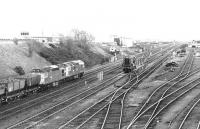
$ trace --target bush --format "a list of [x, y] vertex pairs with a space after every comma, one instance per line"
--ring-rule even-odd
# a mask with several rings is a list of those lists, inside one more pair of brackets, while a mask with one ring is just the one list
[[94, 38], [93, 36], [83, 31], [81, 31], [75, 30], [75, 36], [73, 37], [64, 37], [60, 38], [60, 40], [59, 44], [53, 45], [55, 44], [50, 44], [48, 45], [52, 47], [44, 47], [42, 43], [35, 42], [33, 41], [29, 43], [28, 42], [29, 51], [29, 55], [27, 56], [31, 56], [33, 51], [40, 55], [40, 56], [44, 58], [48, 61], [53, 64], [56, 64], [79, 59], [85, 62], [86, 67], [91, 66], [102, 63], [102, 64], [108, 61], [109, 61], [109, 59], [99, 54], [95, 53], [92, 51], [90, 49], [91, 42]]
[[24, 75], [25, 73], [24, 69], [20, 66], [16, 66], [14, 69], [14, 71], [20, 75]]
[[56, 46], [55, 45], [50, 43], [49, 46], [53, 47], [51, 48], [56, 48]]
[[31, 42], [26, 44], [28, 45], [28, 57], [31, 57], [33, 53], [34, 49], [33, 43]]
[[16, 38], [14, 38], [13, 41], [17, 46], [18, 44], [18, 39]]
[[42, 52], [39, 52], [39, 55], [44, 58], [49, 58], [49, 55], [46, 54]]

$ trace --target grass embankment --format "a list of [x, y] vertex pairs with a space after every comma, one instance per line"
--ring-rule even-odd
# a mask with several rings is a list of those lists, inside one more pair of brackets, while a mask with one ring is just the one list
[[30, 54], [32, 50], [33, 51], [36, 51], [40, 56], [44, 58], [48, 61], [53, 64], [56, 64], [66, 62], [71, 60], [75, 60], [79, 59], [84, 61], [87, 68], [88, 67], [93, 66], [97, 64], [102, 64], [105, 62], [109, 61], [109, 55], [103, 55], [100, 53], [93, 51], [92, 46], [90, 43], [82, 43], [81, 41], [77, 41], [70, 39], [64, 39], [62, 40], [61, 40], [60, 44], [49, 44], [48, 47], [41, 43], [35, 42], [34, 41], [28, 42], [30, 50]]
[[92, 43], [78, 41], [71, 39], [63, 39], [60, 44], [51, 44], [41, 43], [33, 41], [29, 41], [16, 43], [12, 41], [0, 41], [1, 42], [0, 47], [0, 78], [6, 78], [9, 76], [20, 74], [23, 72], [27, 73], [29, 72], [34, 68], [43, 68], [43, 67], [48, 65], [61, 63], [73, 60], [79, 59], [84, 61], [86, 65], [86, 67], [90, 67], [98, 64], [102, 64], [107, 61], [109, 60], [109, 56], [110, 56], [106, 50], [101, 48], [101, 46], [94, 44], [90, 44]]
[[50, 63], [40, 56], [37, 52], [33, 51], [32, 52], [30, 56], [28, 47], [26, 43], [20, 43], [17, 45], [11, 41], [0, 41], [0, 78], [5, 78], [12, 75], [17, 75], [17, 71], [18, 71], [22, 68], [26, 73], [30, 71], [34, 68], [41, 68], [45, 66], [52, 64]]

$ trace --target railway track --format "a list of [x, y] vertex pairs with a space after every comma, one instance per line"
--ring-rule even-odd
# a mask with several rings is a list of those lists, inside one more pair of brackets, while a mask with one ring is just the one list
[[163, 49], [165, 50], [155, 52], [151, 55], [154, 55], [152, 57], [147, 59], [146, 62], [146, 63], [150, 63], [153, 62], [157, 57], [158, 59], [160, 55], [161, 56], [165, 54], [165, 53], [171, 49], [171, 47], [167, 48]]
[[[12, 108], [6, 110], [2, 112], [0, 112], [1, 115], [0, 120], [9, 116], [11, 116], [16, 113], [19, 112], [20, 112], [28, 108], [38, 104], [40, 102], [47, 101], [45, 100], [50, 99], [57, 96], [56, 93], [57, 92], [52, 92], [54, 93], [49, 93], [53, 96], [51, 97], [46, 97], [49, 95], [42, 96], [48, 98], [43, 100], [42, 101], [41, 97], [38, 98], [34, 100], [31, 101], [29, 101], [34, 103], [33, 104], [31, 104], [28, 102], [29, 103], [25, 103]], [[93, 72], [91, 73], [87, 72], [86, 75], [88, 74], [88, 76], [94, 74]], [[63, 90], [63, 87], [61, 90], [57, 90], [59, 91]], [[74, 85], [73, 88], [75, 88]], [[118, 62], [120, 62], [119, 60]], [[104, 68], [103, 66], [102, 68]], [[95, 70], [94, 72], [96, 72]], [[36, 101], [34, 102], [33, 101]], [[26, 106], [27, 105], [29, 106]]]
[[200, 119], [199, 121], [196, 129], [200, 129]]
[[[50, 117], [51, 116], [53, 115], [51, 114], [52, 115], [47, 115], [45, 118], [44, 114], [48, 114], [49, 113], [45, 112], [50, 110], [49, 109], [45, 110], [45, 111], [40, 113], [35, 115], [32, 117], [18, 123], [12, 126], [8, 127], [8, 129], [11, 128], [16, 128], [14, 127], [18, 128], [19, 125], [20, 127], [19, 128], [23, 127], [22, 128], [24, 127], [23, 125], [25, 124], [25, 129], [26, 128], [29, 128], [39, 123], [45, 119]], [[41, 120], [33, 120], [36, 121], [35, 124], [27, 127], [27, 121], [31, 121], [32, 120], [38, 116], [40, 115], [40, 119]], [[65, 109], [66, 109], [67, 106], [65, 104], [64, 108], [60, 108], [59, 106], [60, 110], [57, 109], [57, 112], [53, 111], [50, 112], [55, 112], [53, 114], [61, 111]], [[42, 120], [41, 118], [42, 116], [43, 118]], [[70, 105], [73, 104], [72, 102]], [[68, 105], [69, 107], [69, 102]], [[53, 109], [52, 107], [51, 109]]]
[[[110, 94], [109, 94], [102, 99], [97, 102], [85, 110], [84, 110], [80, 113], [65, 123], [59, 127], [57, 128], [61, 129], [59, 128], [66, 128], [64, 127], [69, 126], [68, 128], [73, 128], [77, 125], [80, 125], [76, 128], [79, 128], [84, 125], [87, 121], [93, 117], [105, 108], [107, 108], [107, 107], [111, 101], [113, 101], [118, 97], [120, 97], [123, 93], [123, 91], [119, 90], [117, 90], [115, 91]], [[89, 111], [89, 115], [88, 113]]]
[[[157, 88], [148, 98], [144, 103], [133, 119], [127, 127], [127, 129], [131, 128], [135, 122], [143, 121], [145, 124], [144, 129], [148, 128], [150, 126], [152, 127], [153, 124], [150, 123], [154, 123], [155, 125], [155, 115], [157, 115], [158, 109], [161, 109], [160, 105], [162, 105], [164, 98], [170, 94], [170, 92], [174, 91], [175, 90], [180, 86], [176, 85], [188, 77], [190, 71], [192, 66], [193, 58], [191, 58], [193, 55], [193, 53], [189, 54], [189, 59], [186, 59], [185, 63], [182, 68], [180, 73], [179, 74], [176, 78], [173, 78]], [[197, 72], [196, 70], [195, 73]]]
[[[105, 128], [114, 128], [116, 129], [121, 127], [121, 123], [123, 108], [123, 101], [126, 95], [132, 88], [136, 88], [140, 82], [150, 74], [161, 64], [162, 64], [162, 61], [158, 63], [160, 64], [154, 65], [154, 67], [150, 68], [139, 75], [138, 77], [132, 78], [130, 82], [124, 85], [120, 88], [114, 92], [110, 94], [104, 98], [100, 101], [96, 103], [90, 107], [83, 111], [77, 115], [72, 119], [61, 125], [58, 129], [70, 128], [68, 129], [75, 128], [77, 129], [82, 128], [89, 128], [85, 125], [92, 119], [94, 119], [98, 118], [98, 114], [105, 114], [103, 118], [100, 118], [101, 124], [98, 123], [99, 127], [97, 127], [102, 129]], [[85, 126], [87, 127], [82, 127]]]
[[[164, 101], [160, 108], [152, 118], [151, 121], [152, 123], [154, 119], [155, 121], [155, 118], [165, 110], [166, 110], [166, 108], [170, 106], [175, 102], [179, 100], [186, 95], [188, 94], [186, 93], [193, 91], [191, 90], [195, 90], [196, 87], [197, 89], [200, 84], [200, 78], [193, 80], [187, 84], [181, 87], [173, 92], [169, 94], [164, 97], [163, 97], [162, 101]], [[154, 108], [152, 107], [154, 106], [159, 102], [156, 102], [154, 103], [149, 107], [150, 108], [146, 110], [150, 110], [149, 109]], [[169, 121], [169, 127], [170, 129], [171, 125], [173, 125], [174, 121], [172, 120], [173, 121]], [[190, 105], [189, 108], [185, 108], [187, 109], [185, 110], [190, 109]], [[192, 100], [195, 102], [197, 99]], [[193, 103], [192, 101], [191, 103]]]
[[[185, 123], [188, 118], [189, 118], [190, 114], [192, 114], [192, 112], [197, 105], [200, 104], [200, 94], [198, 94], [189, 104], [185, 109], [186, 111], [185, 110], [186, 114], [185, 112], [184, 117], [182, 117], [181, 122], [177, 129], [182, 129], [183, 128]], [[198, 121], [196, 122], [198, 122], [196, 127], [198, 128], [196, 129], [199, 129], [200, 127], [200, 120]]]
[[[13, 105], [11, 108], [7, 108], [5, 105], [5, 108], [1, 109], [0, 110], [0, 111], [2, 110], [4, 111], [0, 112], [0, 119], [1, 120], [18, 112], [20, 112], [25, 109], [27, 109], [27, 108], [39, 103], [40, 102], [42, 102], [48, 99], [50, 99], [57, 96], [59, 92], [59, 94], [61, 94], [67, 92], [65, 91], [66, 87], [63, 88], [59, 89], [51, 93], [47, 94], [43, 95], [45, 96], [39, 96], [41, 97], [32, 100], [26, 103], [22, 103], [19, 105], [13, 107]], [[86, 79], [88, 77], [91, 77], [87, 79], [88, 82], [91, 82], [96, 79], [91, 79], [94, 78], [89, 76], [91, 76], [95, 74], [100, 71], [104, 71], [106, 75], [108, 72], [109, 74], [110, 67], [107, 67], [112, 63], [108, 63], [110, 64], [107, 64], [103, 66], [94, 68], [94, 69], [86, 71], [85, 75], [83, 79]], [[74, 84], [70, 84], [70, 86], [67, 86], [67, 87], [69, 90], [74, 89], [78, 86], [78, 83], [82, 82], [80, 81], [79, 81]], [[115, 70], [115, 66], [117, 70], [117, 67], [116, 67], [120, 62], [121, 64], [121, 60], [118, 60], [114, 66], [110, 66]], [[42, 99], [43, 97], [48, 98], [43, 100]], [[53, 96], [48, 96], [48, 95], [52, 95]], [[33, 102], [36, 101], [35, 103]], [[34, 104], [29, 104], [32, 103]], [[63, 85], [65, 85], [64, 83]], [[53, 95], [54, 94], [56, 95]], [[27, 105], [29, 106], [26, 106]]]
[[160, 48], [158, 52], [158, 49], [156, 52], [155, 50], [151, 52], [151, 56], [150, 54], [151, 58], [149, 58], [147, 57], [146, 63], [151, 63], [152, 62], [161, 56], [162, 56], [173, 48], [176, 48], [173, 50], [175, 50], [180, 47], [176, 46], [170, 46], [172, 45], [169, 46]]
[[[170, 101], [169, 104], [164, 106], [164, 108], [160, 109], [153, 117], [152, 120], [162, 111], [168, 106], [180, 97], [184, 95], [186, 95], [184, 94], [192, 90], [198, 86], [199, 86], [200, 82], [200, 78], [196, 78], [198, 79], [193, 80], [186, 84], [182, 86], [170, 93], [165, 96], [159, 101], [157, 101], [153, 103], [147, 108], [139, 115], [133, 120], [133, 123], [135, 123], [137, 119], [139, 119], [140, 116], [145, 115], [146, 112], [152, 108], [154, 108], [156, 105], [157, 104], [161, 101], [163, 101], [167, 99], [169, 100], [167, 101], [171, 100], [173, 101]], [[200, 68], [193, 70], [190, 74], [189, 76], [192, 76], [197, 73], [200, 72]], [[175, 94], [176, 96], [178, 95], [178, 97], [177, 97], [173, 100], [172, 99], [174, 98], [170, 96]], [[184, 79], [186, 79], [185, 77]], [[172, 123], [171, 121], [170, 123]]]
[[[55, 105], [40, 112], [39, 113], [25, 119], [12, 126], [8, 127], [8, 129], [13, 128], [29, 128], [29, 126], [33, 126], [40, 123], [42, 121], [50, 117], [55, 114], [60, 112], [68, 108], [72, 105], [76, 104], [85, 99], [86, 99], [92, 95], [93, 95], [98, 92], [104, 89], [110, 85], [115, 83], [119, 78], [116, 77], [120, 75], [117, 75], [115, 76], [103, 83], [101, 83], [101, 84], [91, 88], [74, 96]], [[34, 124], [29, 124], [33, 121], [35, 121]], [[126, 75], [122, 76], [120, 77], [122, 78], [126, 77], [124, 76]], [[107, 83], [109, 84], [106, 84]]]
[[[134, 85], [135, 89], [138, 85], [138, 83], [139, 83], [152, 72], [156, 69], [155, 65], [153, 69], [149, 69], [146, 71], [145, 71], [138, 76], [138, 78], [135, 78], [131, 80], [132, 83], [127, 87], [127, 85], [125, 85], [120, 88], [115, 92], [111, 94], [104, 99], [92, 106], [66, 123], [60, 126], [59, 129], [66, 128], [66, 126], [70, 126], [70, 127], [67, 128], [72, 128], [70, 125], [69, 124], [73, 122], [73, 128], [74, 126], [75, 125], [77, 125], [77, 120], [79, 124], [79, 122], [82, 121], [82, 124], [78, 125], [75, 129], [84, 128], [83, 126], [91, 119], [95, 117], [100, 112], [106, 110], [105, 117], [101, 120], [99, 120], [103, 122], [101, 123], [99, 128], [103, 129], [104, 128], [120, 128], [121, 124], [121, 120], [123, 109], [123, 101], [126, 95], [131, 88], [133, 88], [132, 85]], [[85, 114], [83, 114], [87, 112], [91, 112], [91, 115], [89, 116]], [[125, 90], [123, 88], [125, 88], [123, 87], [129, 88]], [[83, 118], [87, 118], [86, 120], [82, 120]], [[132, 84], [134, 83], [137, 84], [137, 85]], [[160, 64], [162, 62], [161, 60]], [[113, 116], [114, 114], [114, 118]], [[108, 99], [110, 100], [107, 100]]]
[[[124, 101], [126, 97], [126, 96], [130, 90], [129, 88], [125, 93], [120, 96], [114, 101], [111, 102], [108, 106], [105, 117], [104, 118], [103, 125], [102, 123], [101, 129], [105, 128], [106, 129], [112, 128], [113, 129], [121, 129], [122, 125], [121, 125], [122, 123], [122, 119], [124, 107]], [[168, 51], [170, 49], [168, 48], [163, 51], [161, 52], [154, 53], [151, 59], [152, 60], [148, 62], [150, 63], [156, 59], [156, 56], [158, 59], [158, 56], [163, 54], [163, 53]], [[142, 79], [137, 80], [136, 84], [138, 85], [145, 77], [142, 77]], [[153, 71], [155, 70], [154, 68]], [[143, 74], [142, 72], [141, 75]], [[75, 128], [78, 129], [80, 128]], [[148, 74], [147, 75], [148, 77]], [[139, 76], [140, 78], [140, 75]]]
[[[113, 66], [113, 63], [108, 63], [102, 66], [99, 66], [85, 71], [85, 74], [91, 74], [91, 72], [95, 72], [106, 68], [112, 66]], [[120, 64], [122, 63], [122, 59], [120, 59], [116, 61], [114, 65], [115, 65]]]
[[[185, 74], [185, 76], [189, 76], [188, 75], [191, 70], [193, 62], [193, 52], [191, 52], [185, 62], [182, 68], [180, 73], [178, 74], [177, 79], [182, 78], [180, 77], [184, 78], [184, 76], [181, 76]], [[173, 88], [177, 85], [173, 85], [169, 86], [166, 90], [163, 91], [165, 92], [161, 92], [162, 94], [163, 95], [159, 98], [161, 99], [169, 92], [171, 92], [170, 88], [171, 89], [173, 90], [177, 88]], [[153, 112], [150, 117], [145, 127], [146, 128], [147, 128], [151, 120], [151, 119], [157, 110], [159, 106], [161, 101], [159, 101], [156, 106], [154, 110], [153, 111]], [[190, 65], [187, 65], [188, 64]]]
[[[4, 107], [2, 107], [0, 114], [0, 119], [1, 121], [18, 113], [25, 111], [25, 110], [38, 105], [39, 104], [41, 104], [46, 101], [50, 100], [59, 96], [63, 94], [63, 95], [75, 89], [81, 85], [79, 84], [84, 84], [84, 80], [87, 79], [88, 83], [91, 83], [97, 80], [96, 76], [94, 76], [94, 72], [91, 73], [91, 74], [87, 74], [83, 79], [66, 87], [62, 87], [59, 89], [54, 90], [53, 92], [47, 93], [43, 95], [26, 102], [22, 103], [18, 104], [20, 105], [12, 106], [8, 105], [4, 105]], [[104, 72], [105, 72], [104, 76], [105, 75], [109, 74], [113, 72], [118, 72], [116, 71], [120, 68], [117, 66], [112, 67], [114, 68], [106, 68]], [[9, 106], [10, 106], [10, 108], [6, 108]], [[102, 68], [101, 70], [103, 70]], [[92, 74], [92, 78], [91, 75]], [[64, 83], [63, 85], [65, 85]]]
[[[183, 76], [181, 76], [185, 74], [185, 75], [186, 78], [191, 70], [193, 62], [193, 52], [191, 52], [185, 62], [182, 68], [180, 73], [179, 73], [177, 77], [179, 77], [176, 79], [180, 79], [185, 77]], [[147, 126], [150, 126], [151, 121], [152, 123], [152, 117], [153, 119], [154, 115], [156, 112], [160, 107], [161, 101], [159, 101], [153, 111], [153, 112], [147, 122], [145, 126], [145, 129], [149, 127]], [[165, 97], [167, 93], [168, 94], [174, 90], [178, 88], [179, 87], [175, 87], [178, 85], [172, 85], [170, 86], [163, 92], [161, 98], [159, 99], [163, 99], [164, 95]]]

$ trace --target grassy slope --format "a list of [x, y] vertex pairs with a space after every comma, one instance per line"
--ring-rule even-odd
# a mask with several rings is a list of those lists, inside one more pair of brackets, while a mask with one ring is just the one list
[[98, 45], [94, 45], [80, 46], [80, 44], [76, 43], [65, 43], [57, 45], [56, 47], [34, 42], [33, 41], [25, 43], [20, 43], [17, 45], [15, 44], [11, 41], [0, 41], [0, 78], [3, 78], [11, 75], [15, 75], [18, 73], [15, 73], [13, 69], [17, 66], [21, 66], [25, 71], [25, 72], [29, 72], [32, 68], [41, 68], [48, 65], [62, 63], [62, 62], [66, 62], [72, 60], [79, 59], [83, 60], [86, 64], [87, 67], [94, 66], [92, 65], [100, 64], [106, 61], [110, 55], [99, 46]]
[[[65, 42], [66, 43], [59, 44], [55, 46], [47, 47], [43, 47], [43, 45], [39, 43], [34, 43], [34, 50], [42, 57], [53, 64], [56, 64], [68, 61], [73, 60], [79, 59], [84, 61], [86, 65], [86, 67], [89, 67], [97, 64], [101, 64], [108, 60], [108, 58], [110, 55], [105, 51], [103, 49], [96, 45], [91, 45], [91, 44], [80, 46], [80, 44], [76, 42], [71, 43]], [[37, 49], [40, 48], [40, 50]]]
[[25, 71], [26, 72], [30, 71], [33, 68], [39, 68], [51, 64], [43, 58], [39, 56], [36, 52], [33, 52], [31, 57], [28, 56], [28, 48], [27, 44], [23, 43], [17, 45], [15, 44], [11, 41], [1, 41], [0, 46], [0, 78], [6, 77], [10, 75], [14, 75], [16, 74], [13, 70], [14, 67], [19, 66], [23, 67], [23, 68]]

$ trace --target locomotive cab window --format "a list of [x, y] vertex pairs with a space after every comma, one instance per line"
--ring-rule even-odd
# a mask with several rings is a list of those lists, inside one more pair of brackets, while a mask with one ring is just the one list
[[62, 69], [62, 76], [66, 75], [64, 73], [64, 69]]

